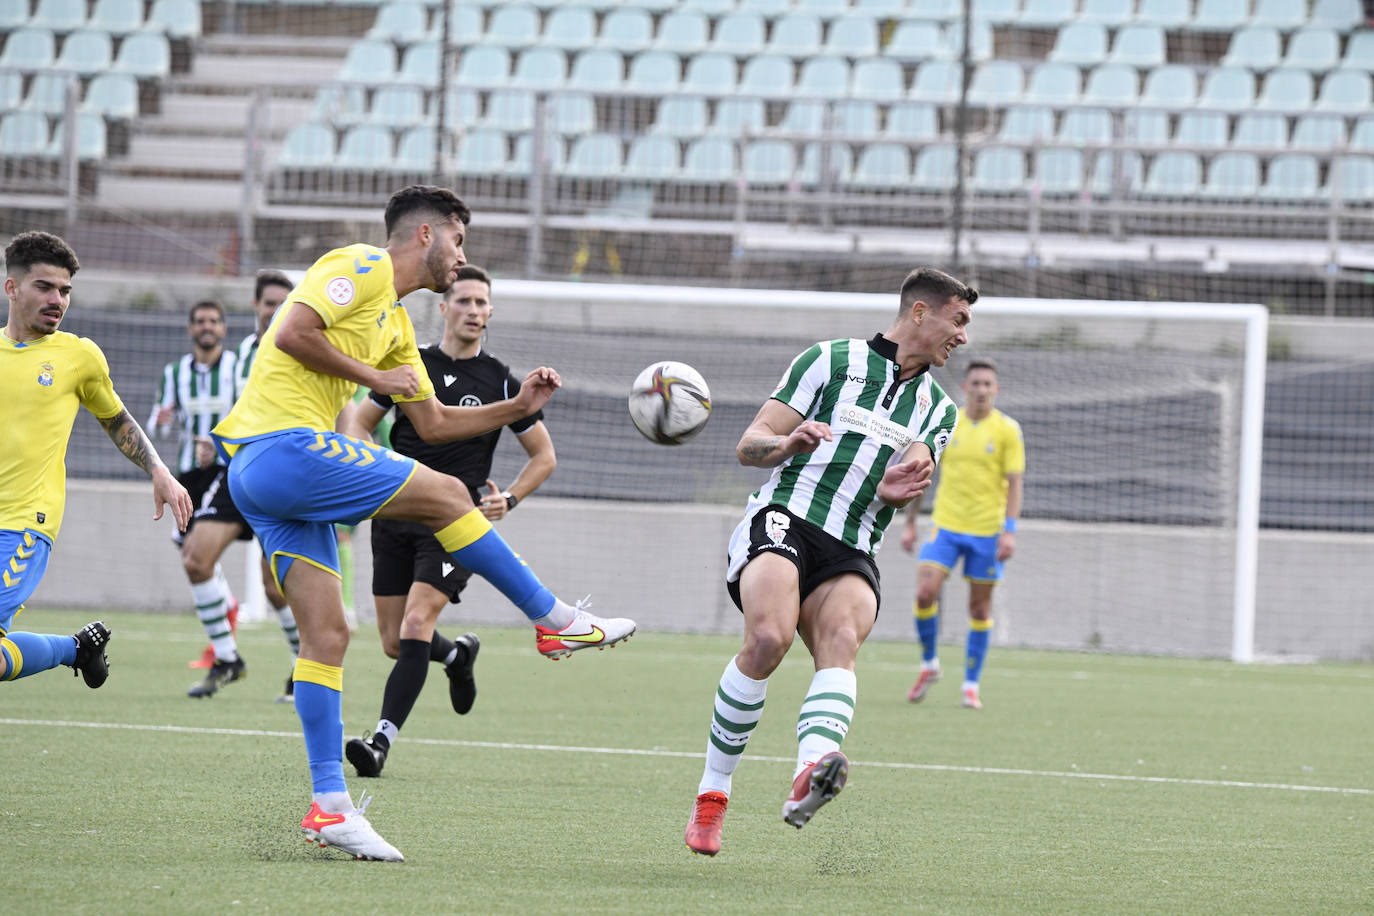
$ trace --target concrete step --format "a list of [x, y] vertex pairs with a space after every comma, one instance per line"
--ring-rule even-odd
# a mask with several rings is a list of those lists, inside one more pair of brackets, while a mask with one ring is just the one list
[[196, 54], [189, 73], [177, 75], [167, 82], [171, 90], [198, 90], [207, 93], [238, 94], [259, 86], [267, 86], [281, 92], [292, 91], [298, 94], [313, 96], [318, 87], [334, 79], [343, 60], [343, 54], [313, 57], [293, 56], [278, 54], [206, 54]]
[[252, 94], [234, 95], [208, 94], [185, 91], [174, 91], [162, 97], [160, 114], [139, 119], [136, 130], [141, 134], [160, 135], [212, 136], [242, 140], [246, 133], [250, 109], [259, 103], [259, 136], [280, 139], [295, 125], [309, 118], [314, 101], [268, 93], [260, 102]]
[[96, 206], [148, 212], [193, 211], [199, 213], [237, 213], [241, 209], [243, 194], [242, 182], [231, 180], [140, 177], [107, 172], [102, 174], [98, 186]]

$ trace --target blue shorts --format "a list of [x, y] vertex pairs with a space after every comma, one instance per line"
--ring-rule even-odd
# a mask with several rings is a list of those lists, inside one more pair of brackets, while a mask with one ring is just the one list
[[981, 583], [996, 583], [1002, 579], [1004, 564], [997, 557], [999, 535], [977, 536], [956, 533], [936, 527], [931, 536], [922, 546], [919, 553], [919, 563], [941, 566], [947, 571], [952, 571], [961, 555], [964, 563], [964, 577], [970, 581]]
[[228, 480], [233, 501], [258, 537], [279, 587], [292, 561], [298, 559], [339, 575], [335, 523], [354, 525], [371, 516], [394, 497], [415, 472], [415, 460], [338, 433], [296, 429], [241, 442], [229, 463]]
[[0, 575], [0, 635], [6, 634], [11, 628], [14, 619], [41, 581], [47, 566], [52, 545], [45, 536], [30, 530], [0, 530], [0, 561], [3, 571]]

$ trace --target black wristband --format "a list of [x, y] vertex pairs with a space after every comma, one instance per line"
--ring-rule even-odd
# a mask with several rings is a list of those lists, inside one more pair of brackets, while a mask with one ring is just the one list
[[507, 506], [507, 511], [513, 510], [517, 505], [519, 500], [511, 491], [507, 490], [500, 494], [505, 498]]

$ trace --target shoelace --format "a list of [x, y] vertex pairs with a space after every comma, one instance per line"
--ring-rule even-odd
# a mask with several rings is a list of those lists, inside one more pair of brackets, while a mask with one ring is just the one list
[[363, 816], [366, 809], [372, 800], [374, 796], [367, 795], [365, 790], [360, 792], [359, 800], [355, 806], [354, 814]]
[[583, 598], [578, 600], [575, 604], [575, 611], [579, 612], [584, 611], [592, 606], [591, 596], [587, 593]]
[[708, 827], [714, 827], [722, 821], [726, 808], [725, 804], [713, 798], [698, 803], [697, 809], [700, 815], [696, 818], [698, 823]]

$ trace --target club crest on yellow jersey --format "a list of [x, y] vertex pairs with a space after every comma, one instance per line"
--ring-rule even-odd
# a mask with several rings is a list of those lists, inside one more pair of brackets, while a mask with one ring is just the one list
[[45, 387], [52, 387], [54, 379], [55, 368], [50, 362], [45, 362], [40, 365], [40, 372], [37, 379], [39, 384]]

